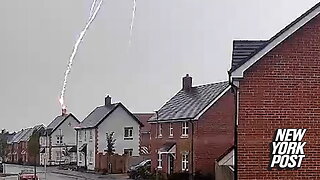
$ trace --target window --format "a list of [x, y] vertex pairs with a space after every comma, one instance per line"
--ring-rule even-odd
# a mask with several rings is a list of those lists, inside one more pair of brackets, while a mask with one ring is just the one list
[[82, 154], [80, 152], [79, 157], [79, 162], [82, 162]]
[[85, 129], [84, 134], [84, 141], [87, 141], [87, 133]]
[[58, 151], [57, 150], [56, 155], [57, 160], [61, 160], [61, 153], [62, 152]]
[[183, 122], [182, 127], [182, 136], [188, 136], [188, 130], [189, 126], [188, 128], [188, 122]]
[[83, 141], [82, 140], [82, 132], [83, 131], [79, 130], [79, 142]]
[[173, 128], [172, 123], [170, 123], [169, 132], [169, 136], [172, 137], [173, 135]]
[[93, 132], [92, 131], [94, 130], [89, 130], [89, 139], [92, 140], [93, 138]]
[[158, 167], [156, 168], [161, 169], [162, 167], [162, 160], [160, 152], [158, 155]]
[[125, 127], [124, 130], [124, 140], [133, 140], [133, 127]]
[[162, 137], [162, 124], [158, 124], [158, 137]]
[[61, 135], [59, 135], [55, 138], [57, 138], [57, 144], [60, 144], [60, 146], [63, 142], [63, 136]]
[[91, 149], [89, 152], [89, 163], [92, 164], [93, 164], [93, 151]]
[[182, 155], [182, 171], [188, 171], [189, 169], [188, 170], [189, 166], [189, 154], [187, 153], [183, 154]]
[[133, 150], [134, 149], [124, 149], [124, 154], [131, 156], [132, 156]]

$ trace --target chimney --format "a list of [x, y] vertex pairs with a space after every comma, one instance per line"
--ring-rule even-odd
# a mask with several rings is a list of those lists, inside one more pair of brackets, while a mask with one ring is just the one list
[[183, 77], [182, 82], [183, 82], [182, 86], [182, 90], [188, 91], [191, 90], [192, 86], [192, 77], [188, 76], [190, 75], [188, 74], [187, 73], [185, 77]]
[[109, 95], [105, 97], [105, 106], [110, 106], [111, 104], [111, 97]]
[[66, 115], [67, 113], [67, 112], [66, 108], [62, 108], [62, 116]]

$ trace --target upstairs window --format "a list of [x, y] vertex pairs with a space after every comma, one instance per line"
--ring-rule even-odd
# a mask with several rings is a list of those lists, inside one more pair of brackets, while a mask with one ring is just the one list
[[169, 136], [172, 137], [173, 137], [173, 127], [172, 123], [170, 123], [169, 132]]
[[93, 138], [93, 130], [89, 130], [89, 140], [92, 140]]
[[183, 122], [182, 125], [182, 136], [187, 137], [188, 135], [189, 130], [188, 123], [189, 122]]
[[83, 141], [82, 140], [82, 132], [83, 131], [79, 130], [79, 142]]
[[87, 133], [85, 129], [84, 134], [84, 141], [87, 141]]
[[56, 140], [57, 144], [62, 144], [63, 142], [63, 136], [62, 135], [58, 135], [57, 137], [56, 135], [57, 141]]
[[124, 130], [124, 140], [133, 140], [133, 127], [125, 127]]
[[158, 137], [162, 137], [162, 124], [158, 124]]

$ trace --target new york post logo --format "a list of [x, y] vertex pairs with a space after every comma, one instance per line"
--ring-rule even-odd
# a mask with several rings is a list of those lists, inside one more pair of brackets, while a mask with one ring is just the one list
[[301, 165], [302, 161], [305, 156], [304, 151], [304, 147], [306, 144], [306, 142], [302, 142], [302, 140], [305, 134], [307, 129], [277, 129], [272, 143], [270, 143], [270, 155], [271, 159], [270, 160], [269, 169], [273, 168], [284, 169], [296, 169], [301, 167]]

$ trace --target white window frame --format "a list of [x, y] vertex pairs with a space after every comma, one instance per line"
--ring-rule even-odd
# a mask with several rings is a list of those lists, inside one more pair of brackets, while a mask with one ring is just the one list
[[93, 151], [91, 149], [89, 152], [89, 164], [93, 164]]
[[89, 140], [92, 141], [93, 139], [93, 130], [91, 130], [93, 129], [89, 130]]
[[172, 137], [173, 137], [173, 123], [170, 123], [169, 130], [169, 136]]
[[[124, 127], [124, 140], [133, 140], [133, 127]], [[127, 134], [126, 132], [127, 130]]]
[[158, 125], [158, 130], [157, 128], [158, 133], [158, 137], [160, 137], [161, 139], [162, 135], [162, 124], [160, 122]]
[[189, 125], [187, 121], [183, 122], [182, 123], [182, 137], [188, 137], [189, 131]]
[[158, 153], [158, 164], [157, 168], [160, 169], [162, 169], [162, 158], [161, 153]]
[[189, 153], [185, 153], [183, 154], [182, 155], [182, 162], [181, 160], [182, 164], [181, 162], [182, 166], [182, 171], [189, 171], [188, 167], [189, 169]]

